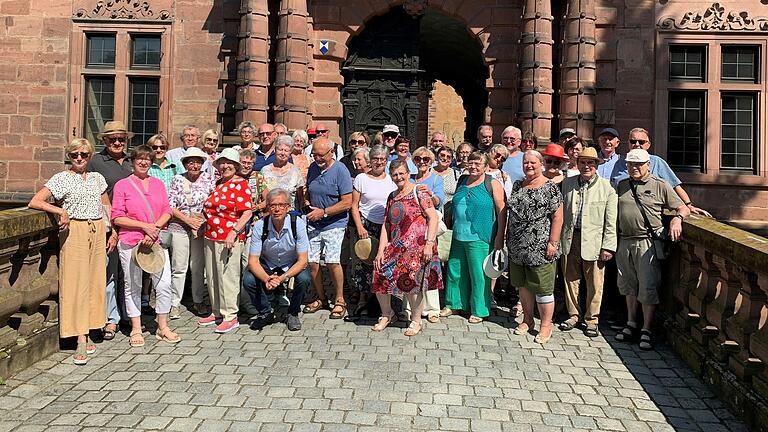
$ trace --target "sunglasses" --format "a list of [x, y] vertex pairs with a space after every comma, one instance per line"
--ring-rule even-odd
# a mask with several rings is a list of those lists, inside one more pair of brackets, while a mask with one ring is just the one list
[[387, 132], [389, 133], [384, 133], [383, 136], [387, 138], [395, 138], [399, 135], [397, 133], [393, 133]]
[[120, 142], [124, 143], [127, 142], [127, 137], [107, 137], [106, 140], [109, 143], [115, 143]]
[[320, 130], [319, 129], [315, 131], [319, 134], [324, 134], [329, 132], [330, 131], [326, 129]]
[[350, 139], [349, 144], [354, 144], [365, 145], [366, 143], [366, 141], [364, 140], [351, 140]]
[[630, 139], [629, 142], [631, 144], [638, 144], [643, 145], [647, 143], [648, 141], [649, 140], [635, 139]]
[[559, 165], [563, 162], [561, 160], [557, 159], [545, 159], [545, 164], [554, 165]]
[[440, 160], [450, 160], [452, 159], [452, 155], [450, 154], [440, 154], [439, 157]]
[[493, 158], [496, 159], [500, 159], [505, 160], [508, 158], [502, 154], [494, 154]]
[[208, 143], [208, 141], [216, 143], [220, 142], [218, 141], [220, 140], [213, 138], [206, 138], [205, 142], [206, 140]]
[[69, 158], [73, 160], [80, 158], [83, 159], [87, 159], [91, 156], [89, 152], [73, 152], [68, 154]]
[[154, 145], [150, 147], [154, 150], [166, 150], [167, 147], [160, 145]]
[[260, 136], [265, 135], [270, 135], [275, 132], [273, 131], [262, 131], [258, 132], [259, 137]]
[[426, 157], [414, 156], [413, 159], [415, 163], [428, 163], [432, 162], [432, 159], [428, 157]]

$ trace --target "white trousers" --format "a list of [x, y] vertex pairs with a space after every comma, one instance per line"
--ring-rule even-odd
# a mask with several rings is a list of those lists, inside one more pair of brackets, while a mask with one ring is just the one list
[[179, 307], [184, 290], [188, 269], [190, 272], [190, 282], [192, 297], [194, 303], [202, 303], [204, 300], [204, 272], [205, 268], [204, 249], [204, 240], [201, 234], [196, 239], [187, 231], [182, 232], [170, 231], [171, 239], [171, 269], [172, 307]]
[[[141, 317], [141, 312], [142, 274], [142, 270], [132, 258], [132, 252], [134, 248], [139, 246], [130, 246], [122, 242], [118, 242], [118, 248], [120, 260], [124, 275], [124, 281], [125, 303], [128, 318]], [[162, 270], [156, 273], [150, 275], [156, 294], [156, 302], [155, 309], [158, 314], [166, 314], [170, 312], [172, 299], [171, 288], [171, 281], [170, 258], [167, 250], [163, 249], [165, 260], [164, 265]]]

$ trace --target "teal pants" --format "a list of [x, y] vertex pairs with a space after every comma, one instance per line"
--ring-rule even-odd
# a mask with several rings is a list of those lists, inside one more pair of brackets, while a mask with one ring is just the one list
[[464, 310], [475, 316], [482, 318], [489, 316], [492, 297], [490, 287], [490, 281], [483, 272], [483, 262], [491, 249], [488, 243], [481, 241], [464, 242], [453, 239], [447, 267], [447, 282], [445, 298], [447, 308], [455, 310]]

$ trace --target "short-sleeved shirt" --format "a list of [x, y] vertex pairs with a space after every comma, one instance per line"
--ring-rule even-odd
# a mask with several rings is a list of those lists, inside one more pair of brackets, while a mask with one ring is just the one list
[[127, 156], [123, 158], [122, 164], [118, 163], [108, 152], [106, 148], [101, 151], [93, 155], [87, 166], [87, 171], [92, 172], [97, 172], [103, 176], [107, 184], [107, 189], [106, 191], [111, 201], [113, 198], [113, 189], [116, 183], [132, 174], [132, 165], [128, 160]]
[[[198, 178], [195, 182], [191, 182], [187, 179], [186, 174], [179, 174], [174, 177], [171, 183], [169, 196], [170, 206], [185, 214], [199, 213], [203, 213], [203, 204], [212, 191], [215, 183], [208, 172], [201, 172]], [[175, 217], [169, 224], [169, 230], [178, 232], [182, 232], [186, 230], [186, 225], [182, 225]]]
[[387, 201], [390, 193], [398, 188], [387, 173], [383, 179], [377, 179], [373, 178], [367, 174], [363, 173], [357, 175], [353, 183], [354, 190], [360, 192], [359, 210], [362, 217], [376, 224], [383, 224]]
[[279, 236], [277, 233], [270, 217], [269, 222], [267, 239], [262, 243], [262, 238], [264, 223], [264, 219], [260, 219], [254, 223], [251, 240], [250, 255], [259, 256], [261, 261], [271, 270], [280, 267], [283, 271], [287, 271], [298, 259], [298, 253], [306, 253], [309, 249], [309, 243], [306, 224], [301, 216], [296, 219], [296, 238], [294, 238], [291, 228], [291, 215], [286, 215], [283, 227]]
[[54, 175], [44, 184], [51, 192], [54, 199], [62, 202], [61, 206], [67, 213], [71, 219], [101, 219], [103, 215], [101, 196], [107, 189], [107, 184], [103, 176], [96, 172], [86, 173], [86, 180], [80, 174], [67, 170]]
[[168, 161], [174, 163], [177, 169], [177, 174], [187, 172], [182, 163], [181, 159], [186, 153], [186, 149], [182, 146], [171, 149], [167, 151], [165, 156]]
[[171, 183], [175, 175], [179, 173], [178, 166], [181, 163], [177, 164], [176, 162], [172, 161], [166, 157], [166, 162], [165, 167], [161, 168], [158, 164], [153, 162], [149, 169], [148, 174], [153, 177], [157, 178], [163, 182], [166, 187], [166, 192], [169, 192]]
[[439, 203], [435, 206], [437, 210], [441, 210], [445, 202], [444, 183], [443, 177], [432, 171], [429, 177], [422, 181], [416, 181], [415, 175], [411, 175], [411, 182], [417, 184], [422, 184], [426, 185], [433, 194], [439, 198]]
[[[674, 188], [683, 183], [680, 180], [664, 159], [656, 155], [649, 155], [650, 159], [650, 173], [666, 182]], [[616, 187], [620, 181], [629, 177], [627, 165], [625, 159], [621, 158], [614, 168], [611, 180], [612, 185]]]
[[[206, 218], [206, 225], [204, 233], [204, 237], [209, 240], [223, 242], [245, 211], [252, 210], [251, 191], [246, 180], [238, 176], [233, 176], [231, 180], [217, 184], [203, 205]], [[245, 230], [238, 235], [237, 240], [245, 241]]]
[[[418, 169], [412, 159], [409, 154], [409, 156], [406, 160], [406, 162], [409, 172], [409, 174], [413, 175], [418, 173]], [[389, 172], [390, 166], [392, 161], [397, 160], [398, 156], [396, 155], [390, 155], [389, 160], [387, 163], [386, 167], [386, 171]]]
[[[134, 220], [153, 224], [165, 214], [172, 214], [164, 184], [158, 178], [150, 177], [148, 191], [143, 189], [142, 181], [134, 176], [130, 176], [117, 182], [114, 188], [114, 197], [111, 217], [113, 221], [120, 217], [127, 217]], [[145, 233], [142, 229], [121, 227], [118, 231], [120, 241], [125, 244], [133, 246], [143, 240]], [[147, 203], [152, 210], [152, 214], [147, 207]]]
[[[322, 209], [325, 209], [338, 203], [343, 195], [351, 194], [353, 187], [352, 180], [346, 167], [342, 163], [335, 162], [322, 172], [316, 163], [312, 163], [308, 171], [307, 186], [311, 206]], [[316, 229], [323, 230], [346, 227], [348, 220], [348, 212], [342, 212], [314, 221], [310, 221], [309, 225]]]
[[[656, 231], [662, 228], [662, 208], [673, 210], [685, 205], [669, 184], [659, 178], [649, 174], [646, 178], [638, 182], [634, 182], [639, 200], [644, 209], [652, 229]], [[631, 179], [624, 179], [619, 184], [617, 189], [618, 195], [618, 222], [619, 236], [625, 238], [645, 238], [649, 236], [641, 213], [634, 199], [630, 185]]]
[[512, 184], [516, 181], [523, 181], [525, 177], [523, 170], [523, 162], [524, 152], [520, 151], [515, 156], [511, 156], [507, 158], [502, 166], [502, 170], [507, 174]]
[[599, 153], [600, 159], [604, 159], [604, 163], [598, 165], [597, 171], [599, 176], [610, 180], [616, 175], [617, 169], [617, 165], [619, 161], [623, 161], [623, 157], [615, 152], [608, 158], [606, 159], [601, 150]]
[[305, 186], [305, 180], [298, 168], [291, 164], [287, 171], [283, 175], [278, 175], [274, 170], [274, 164], [269, 164], [262, 169], [261, 173], [264, 185], [267, 190], [271, 190], [277, 188], [283, 189], [290, 193], [290, 203], [292, 208], [297, 210], [302, 206], [296, 203], [296, 192], [298, 188]]
[[553, 215], [562, 203], [562, 197], [559, 186], [550, 181], [537, 188], [524, 188], [521, 181], [513, 183], [513, 190], [507, 207], [508, 211], [507, 244], [510, 261], [518, 265], [537, 266], [552, 262], [557, 259], [559, 254], [552, 258], [546, 256], [547, 244], [549, 240]]
[[270, 151], [267, 155], [262, 151], [261, 147], [254, 149], [256, 156], [253, 167], [253, 170], [259, 172], [266, 166], [270, 164], [274, 163], [276, 156], [275, 148], [273, 143]]

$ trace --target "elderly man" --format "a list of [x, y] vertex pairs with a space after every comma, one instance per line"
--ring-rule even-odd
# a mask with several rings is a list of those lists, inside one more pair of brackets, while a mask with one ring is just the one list
[[[560, 329], [566, 331], [571, 330], [583, 319], [586, 326], [584, 334], [589, 337], [598, 337], [598, 323], [603, 291], [605, 262], [611, 259], [616, 250], [617, 242], [616, 228], [618, 196], [608, 180], [597, 176], [597, 168], [602, 162], [594, 148], [588, 147], [576, 158], [580, 175], [567, 178], [562, 183], [564, 210], [564, 220], [561, 235], [561, 243], [563, 255], [562, 266], [565, 282], [566, 305], [569, 316], [567, 320], [560, 324]], [[585, 307], [582, 314], [579, 299], [579, 288], [582, 277], [585, 279], [587, 289]]]
[[568, 127], [561, 129], [558, 136], [558, 143], [563, 147], [574, 137], [577, 135], [575, 129]]
[[492, 147], [493, 143], [493, 128], [489, 125], [482, 125], [478, 127], [477, 134], [478, 144], [477, 149], [481, 151], [487, 152]]
[[618, 291], [625, 296], [627, 309], [627, 322], [625, 328], [615, 336], [618, 341], [634, 341], [637, 337], [637, 303], [641, 303], [643, 315], [643, 328], [639, 331], [640, 348], [644, 350], [654, 349], [651, 327], [654, 312], [659, 300], [659, 291], [661, 283], [661, 267], [659, 259], [664, 257], [660, 242], [654, 241], [663, 229], [662, 218], [663, 209], [676, 210], [676, 214], [670, 223], [668, 235], [672, 241], [679, 241], [682, 233], [682, 222], [691, 212], [677, 195], [669, 184], [650, 173], [650, 158], [646, 150], [640, 149], [633, 149], [626, 155], [629, 177], [619, 182], [617, 190], [618, 196], [618, 220], [619, 238], [616, 259], [618, 270]]
[[348, 220], [348, 213], [352, 200], [352, 180], [348, 170], [344, 165], [335, 161], [333, 155], [333, 143], [326, 138], [317, 138], [313, 144], [313, 162], [308, 169], [307, 184], [309, 199], [309, 207], [307, 213], [310, 247], [309, 260], [312, 279], [318, 299], [305, 307], [304, 313], [313, 313], [327, 305], [320, 266], [321, 253], [331, 275], [335, 289], [335, 300], [330, 319], [341, 319], [346, 315], [347, 309], [343, 296], [343, 270], [341, 266], [341, 253], [342, 243]]
[[[344, 155], [344, 150], [342, 146], [334, 142], [329, 138], [330, 134], [330, 130], [326, 124], [322, 122], [316, 124], [315, 129], [308, 129], [308, 135], [310, 135], [310, 141], [313, 143], [315, 139], [324, 138], [329, 140], [334, 150], [333, 153], [334, 160], [339, 161]], [[310, 156], [312, 155], [312, 144], [306, 146], [304, 153]], [[316, 134], [316, 138], [313, 139], [309, 133], [310, 130], [314, 130]]]
[[504, 129], [501, 136], [502, 144], [506, 146], [509, 152], [509, 155], [502, 166], [502, 170], [508, 175], [511, 182], [513, 183], [518, 180], [522, 181], [525, 176], [523, 172], [523, 153], [520, 149], [522, 134], [520, 129], [514, 126], [509, 126]]
[[609, 127], [602, 130], [598, 136], [598, 142], [600, 149], [599, 155], [604, 162], [603, 164], [598, 167], [598, 176], [611, 180], [617, 163], [621, 160], [621, 156], [617, 152], [620, 142], [618, 130]]
[[185, 125], [179, 137], [182, 145], [167, 151], [165, 157], [178, 168], [178, 173], [184, 173], [186, 170], [181, 162], [181, 158], [185, 155], [188, 148], [195, 147], [200, 147], [199, 145], [200, 133], [198, 128], [194, 125]]
[[384, 126], [382, 130], [382, 136], [383, 140], [382, 142], [390, 151], [390, 160], [393, 160], [394, 150], [397, 140], [400, 136], [400, 131], [398, 126], [389, 124]]
[[274, 129], [277, 136], [279, 137], [279, 136], [287, 134], [288, 130], [287, 126], [283, 123], [278, 122], [274, 124]]
[[257, 134], [260, 141], [260, 146], [254, 150], [256, 154], [256, 158], [254, 162], [253, 171], [260, 172], [263, 167], [274, 162], [275, 158], [274, 145], [274, 141], [277, 135], [275, 128], [272, 124], [265, 123], [259, 126]]
[[[87, 166], [87, 171], [100, 173], [105, 179], [107, 183], [107, 193], [111, 203], [114, 184], [132, 174], [132, 165], [127, 159], [126, 151], [128, 146], [128, 140], [133, 137], [133, 133], [128, 131], [124, 123], [120, 121], [110, 121], [105, 124], [104, 131], [97, 134], [97, 138], [102, 140], [104, 149], [92, 157]], [[107, 320], [103, 335], [104, 340], [114, 339], [119, 323], [129, 326], [126, 313], [122, 289], [116, 289], [116, 286], [123, 287], [118, 253], [116, 247], [118, 239], [117, 230], [113, 228], [108, 235], [107, 244], [107, 274], [106, 297]]]
[[284, 189], [276, 188], [269, 191], [267, 195], [267, 207], [270, 214], [253, 225], [248, 268], [244, 275], [243, 284], [254, 306], [258, 313], [249, 325], [252, 330], [259, 330], [274, 321], [274, 312], [267, 294], [286, 289], [289, 278], [295, 278], [286, 322], [288, 330], [297, 331], [301, 329], [301, 323], [298, 314], [311, 279], [307, 266], [308, 260], [309, 243], [306, 224], [303, 219], [293, 214], [289, 215], [290, 205], [290, 193]]
[[437, 155], [440, 148], [446, 146], [446, 137], [444, 132], [440, 131], [435, 131], [432, 135], [430, 141], [429, 147], [432, 152]]
[[[650, 159], [650, 173], [655, 176], [660, 178], [668, 183], [672, 187], [679, 197], [688, 207], [691, 213], [703, 215], [711, 217], [711, 214], [704, 210], [694, 206], [689, 196], [682, 186], [682, 183], [665, 160], [658, 156], [654, 155], [649, 155]], [[652, 144], [649, 133], [645, 128], [637, 127], [629, 131], [629, 142], [630, 150], [635, 149], [641, 149], [649, 151]], [[613, 171], [611, 180], [614, 185], [623, 179], [628, 177], [627, 164], [622, 158], [616, 165]]]

